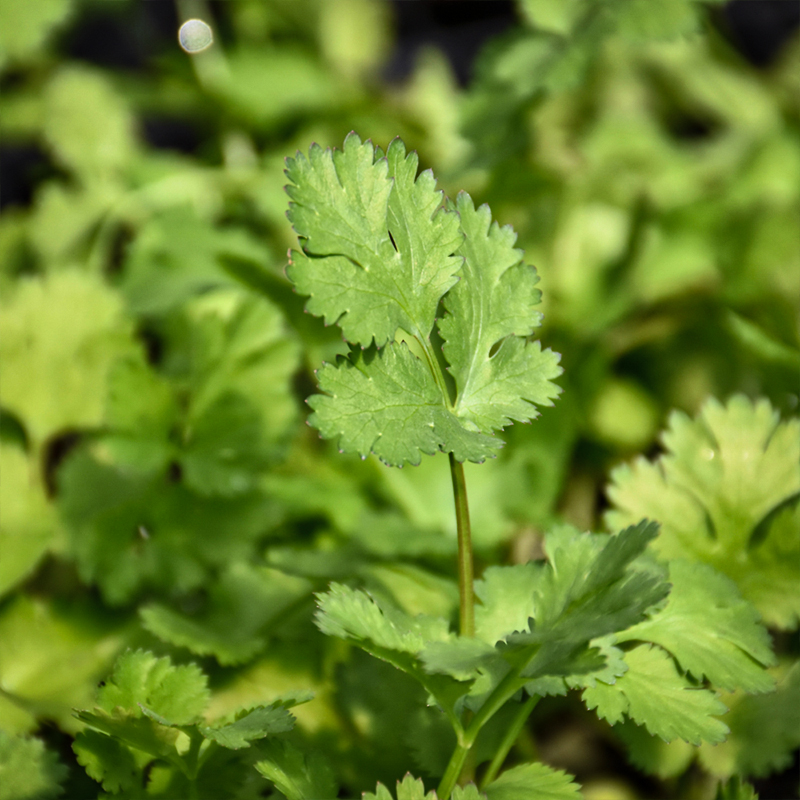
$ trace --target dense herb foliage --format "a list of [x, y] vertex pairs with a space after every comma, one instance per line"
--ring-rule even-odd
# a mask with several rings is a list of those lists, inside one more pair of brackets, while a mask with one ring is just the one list
[[[401, 79], [403, 27], [385, 0], [241, 0], [223, 4], [0, 0], [2, 210], [0, 236], [0, 800], [127, 798], [454, 800], [574, 800], [582, 796], [749, 800], [797, 796], [796, 758], [800, 743], [800, 328], [800, 104], [797, 35], [757, 69], [723, 35], [733, 16], [713, 0], [517, 0], [512, 27], [485, 43], [463, 88], [438, 49], [418, 50]], [[211, 25], [214, 43], [193, 55], [181, 49], [177, 30], [193, 15]]]

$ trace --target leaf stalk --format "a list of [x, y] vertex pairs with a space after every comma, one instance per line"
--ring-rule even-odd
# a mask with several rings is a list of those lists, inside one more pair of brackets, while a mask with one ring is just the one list
[[509, 751], [516, 741], [528, 718], [540, 699], [539, 695], [533, 695], [521, 704], [512, 722], [508, 727], [501, 743], [481, 780], [479, 788], [482, 790], [493, 781], [505, 761]]
[[449, 457], [455, 504], [458, 544], [458, 569], [460, 605], [459, 610], [459, 631], [462, 636], [473, 637], [475, 633], [474, 594], [473, 586], [474, 580], [474, 569], [469, 512], [463, 464], [457, 461], [451, 452]]

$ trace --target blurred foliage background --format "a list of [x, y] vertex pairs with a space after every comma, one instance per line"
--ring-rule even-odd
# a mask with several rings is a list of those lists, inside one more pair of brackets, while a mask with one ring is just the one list
[[[475, 541], [481, 563], [524, 561], [540, 552], [541, 531], [558, 521], [599, 529], [609, 469], [639, 452], [653, 454], [670, 409], [696, 413], [707, 396], [766, 397], [783, 415], [797, 414], [800, 391], [800, 48], [795, 3], [610, 0], [521, 0], [517, 4], [362, 0], [176, 0], [0, 0], [2, 219], [0, 223], [0, 453], [2, 517], [0, 575], [0, 725], [7, 735], [36, 732], [49, 749], [37, 768], [58, 772], [69, 797], [95, 796], [99, 788], [77, 766], [69, 744], [79, 726], [70, 709], [91, 706], [95, 685], [121, 648], [140, 645], [179, 661], [199, 660], [212, 677], [213, 714], [296, 687], [314, 687], [318, 700], [297, 710], [304, 738], [335, 755], [341, 783], [352, 793], [401, 776], [413, 763], [435, 774], [442, 750], [422, 697], [395, 672], [321, 638], [311, 624], [312, 594], [333, 579], [353, 578], [409, 610], [452, 614], [457, 604], [454, 519], [446, 460], [436, 457], [403, 471], [341, 456], [303, 424], [315, 368], [345, 348], [337, 334], [306, 314], [282, 272], [295, 237], [285, 217], [283, 158], [312, 144], [338, 147], [351, 129], [383, 146], [400, 135], [451, 196], [463, 188], [519, 233], [519, 244], [542, 277], [545, 345], [562, 353], [564, 395], [534, 425], [511, 428], [503, 455], [489, 465], [466, 465]], [[633, 771], [613, 734], [555, 697], [537, 709], [529, 743], [549, 763], [571, 770], [588, 787], [611, 781], [618, 796], [670, 796], [676, 787]], [[213, 26], [215, 44], [195, 56], [179, 49], [177, 27], [194, 16]]]

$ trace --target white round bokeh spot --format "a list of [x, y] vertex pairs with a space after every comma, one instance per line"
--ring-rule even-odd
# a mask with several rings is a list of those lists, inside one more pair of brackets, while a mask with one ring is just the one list
[[190, 19], [183, 23], [180, 28], [178, 34], [178, 38], [180, 45], [185, 52], [193, 54], [201, 52], [208, 48], [213, 42], [213, 32], [209, 25], [200, 19]]

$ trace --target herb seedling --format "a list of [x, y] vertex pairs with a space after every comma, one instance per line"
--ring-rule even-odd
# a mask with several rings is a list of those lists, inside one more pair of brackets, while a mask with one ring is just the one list
[[[344, 452], [373, 453], [390, 466], [419, 463], [423, 454], [449, 453], [458, 528], [460, 635], [454, 635], [444, 617], [411, 616], [352, 587], [334, 584], [318, 600], [317, 625], [323, 632], [348, 639], [415, 678], [444, 713], [456, 734], [456, 745], [437, 790], [438, 800], [445, 800], [470, 773], [468, 756], [483, 727], [505, 704], [516, 703], [511, 722], [479, 784], [490, 795], [513, 778], [514, 790], [502, 797], [529, 797], [552, 785], [554, 797], [573, 797], [577, 786], [541, 764], [527, 765], [497, 776], [516, 737], [541, 696], [582, 688], [585, 702], [613, 724], [625, 714], [668, 742], [678, 737], [693, 743], [723, 741], [728, 729], [717, 717], [726, 710], [711, 689], [698, 687], [676, 668], [676, 661], [697, 679], [764, 693], [775, 685], [763, 666], [773, 662], [768, 635], [732, 586], [714, 583], [717, 573], [701, 576], [718, 596], [700, 598], [708, 611], [699, 624], [705, 634], [725, 640], [725, 655], [697, 653], [686, 628], [666, 638], [660, 632], [669, 619], [698, 603], [695, 581], [704, 568], [658, 564], [644, 553], [659, 527], [644, 520], [612, 536], [587, 536], [565, 527], [545, 539], [549, 562], [490, 568], [474, 586], [469, 520], [463, 461], [483, 462], [503, 444], [494, 434], [512, 422], [533, 420], [558, 395], [559, 356], [529, 340], [542, 318], [532, 307], [540, 300], [535, 269], [524, 264], [512, 230], [493, 223], [487, 205], [476, 209], [467, 193], [445, 201], [429, 171], [417, 176], [418, 159], [397, 138], [385, 153], [350, 133], [341, 152], [316, 147], [287, 161], [289, 215], [303, 248], [292, 253], [287, 275], [307, 300], [306, 310], [340, 327], [351, 353], [318, 371], [320, 394], [310, 397], [310, 423]], [[730, 615], [736, 616], [737, 632], [726, 629]], [[441, 352], [432, 342], [436, 335], [444, 342]]]
[[[474, 633], [473, 576], [468, 506], [462, 461], [483, 462], [503, 445], [494, 432], [515, 421], [531, 421], [539, 415], [535, 405], [550, 405], [560, 391], [552, 381], [561, 373], [558, 355], [529, 340], [543, 316], [533, 309], [541, 298], [535, 269], [524, 264], [512, 229], [492, 222], [488, 205], [476, 209], [467, 193], [460, 193], [455, 203], [442, 197], [429, 170], [417, 176], [418, 158], [396, 138], [385, 153], [351, 132], [340, 153], [312, 146], [308, 155], [286, 160], [290, 203], [288, 215], [302, 243], [302, 252], [292, 252], [288, 275], [299, 292], [309, 296], [306, 310], [338, 325], [351, 348], [351, 355], [318, 371], [320, 393], [307, 401], [314, 410], [310, 420], [323, 437], [336, 439], [342, 452], [373, 453], [390, 466], [419, 463], [423, 453], [448, 452], [455, 498], [459, 549], [460, 631], [468, 636]], [[443, 355], [431, 344], [434, 331], [444, 340]], [[437, 310], [445, 312], [437, 327]]]

